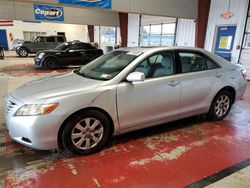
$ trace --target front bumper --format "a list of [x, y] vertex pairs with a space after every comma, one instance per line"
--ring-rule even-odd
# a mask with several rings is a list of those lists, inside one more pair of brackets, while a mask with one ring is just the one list
[[58, 132], [61, 122], [62, 117], [58, 115], [53, 114], [53, 113], [45, 115], [33, 116], [14, 116], [15, 112], [24, 104], [18, 100], [11, 96], [9, 96], [7, 100], [8, 102], [11, 101], [14, 107], [9, 110], [11, 108], [6, 105], [6, 115], [5, 113], [7, 127], [9, 131], [9, 135], [10, 135], [12, 139], [26, 146], [37, 149], [44, 150], [48, 150], [58, 148], [57, 136]]
[[44, 67], [43, 66], [43, 59], [40, 59], [36, 57], [34, 58], [35, 66], [35, 67], [40, 68]]

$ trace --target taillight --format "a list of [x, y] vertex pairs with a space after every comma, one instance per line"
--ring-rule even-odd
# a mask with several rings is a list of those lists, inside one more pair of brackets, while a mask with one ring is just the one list
[[241, 70], [241, 73], [244, 78], [248, 77], [247, 76], [247, 72], [244, 68], [244, 70]]

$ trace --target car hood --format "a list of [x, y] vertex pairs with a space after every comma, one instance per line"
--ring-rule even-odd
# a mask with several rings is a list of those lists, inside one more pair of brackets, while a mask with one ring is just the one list
[[30, 82], [18, 88], [12, 92], [12, 96], [20, 100], [25, 103], [27, 102], [39, 100], [37, 101], [45, 101], [48, 99], [63, 96], [69, 95], [73, 94], [87, 91], [92, 90], [96, 88], [101, 84], [103, 83], [103, 81], [95, 80], [86, 78], [78, 75], [72, 72], [66, 74], [48, 77]]

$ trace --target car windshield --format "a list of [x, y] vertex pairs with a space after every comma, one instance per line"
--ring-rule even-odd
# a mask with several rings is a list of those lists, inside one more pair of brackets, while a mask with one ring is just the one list
[[67, 43], [63, 43], [59, 45], [54, 49], [57, 50], [66, 50], [69, 46], [69, 44]]
[[100, 80], [109, 80], [113, 78], [117, 75], [126, 67], [136, 58], [141, 54], [134, 54], [130, 52], [126, 51], [114, 51], [107, 54], [106, 54], [95, 60], [91, 63], [84, 66], [80, 69], [79, 74], [88, 78]]

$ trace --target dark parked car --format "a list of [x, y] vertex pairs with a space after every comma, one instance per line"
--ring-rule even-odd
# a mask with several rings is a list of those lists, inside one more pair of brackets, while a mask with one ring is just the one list
[[24, 41], [24, 42], [17, 45], [16, 46], [16, 52], [18, 56], [23, 57], [27, 57], [29, 53], [30, 54], [34, 54], [42, 50], [46, 50], [53, 49], [60, 44], [64, 42], [66, 42], [66, 40], [65, 36], [57, 35], [59, 36], [38, 36], [31, 41]]
[[41, 51], [36, 54], [35, 60], [35, 64], [37, 68], [41, 68], [52, 69], [60, 67], [62, 67], [70, 65], [82, 65], [86, 64], [91, 61], [100, 56], [103, 55], [103, 51], [100, 49], [98, 49], [90, 44], [76, 41], [72, 42], [66, 42], [59, 45], [54, 49], [52, 50]]

